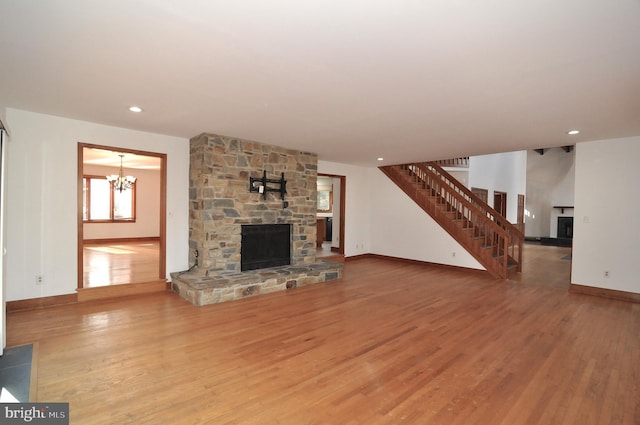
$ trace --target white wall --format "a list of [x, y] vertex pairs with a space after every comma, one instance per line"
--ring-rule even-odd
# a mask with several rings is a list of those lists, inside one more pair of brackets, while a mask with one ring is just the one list
[[[142, 132], [29, 112], [8, 108], [6, 117], [12, 133], [11, 142], [7, 146], [7, 212], [6, 216], [7, 260], [7, 301], [75, 293], [77, 286], [77, 143], [81, 142], [140, 150], [167, 154], [167, 273], [188, 269], [188, 183], [189, 145], [187, 139]], [[44, 277], [44, 285], [36, 285], [34, 278], [39, 275]]]
[[[130, 169], [124, 167], [124, 174], [136, 177], [136, 221], [132, 223], [84, 223], [83, 228], [83, 236], [85, 240], [96, 239], [159, 237], [160, 209], [160, 170]], [[101, 166], [85, 164], [83, 170], [85, 175], [101, 175], [118, 174], [119, 168]]]
[[[640, 179], [640, 136], [629, 138], [580, 143], [576, 145], [575, 166], [575, 215], [571, 282], [577, 284], [636, 293], [640, 293], [640, 227], [638, 220], [640, 205], [637, 186]], [[609, 271], [609, 278], [604, 277], [604, 271]]]
[[527, 156], [526, 151], [518, 151], [516, 152], [511, 152], [470, 157], [469, 172], [469, 187], [476, 187], [488, 190], [488, 202], [493, 208], [493, 203], [494, 191], [507, 192], [507, 220], [512, 223], [517, 223], [517, 206], [518, 204], [517, 195], [526, 193], [526, 178]]
[[557, 216], [573, 216], [573, 209], [565, 209], [564, 213], [560, 210], [551, 208], [555, 206], [574, 206], [575, 150], [567, 153], [562, 147], [545, 149], [543, 156], [534, 151], [528, 151], [527, 155], [526, 210], [530, 213], [526, 218], [525, 235], [529, 237], [557, 237]]

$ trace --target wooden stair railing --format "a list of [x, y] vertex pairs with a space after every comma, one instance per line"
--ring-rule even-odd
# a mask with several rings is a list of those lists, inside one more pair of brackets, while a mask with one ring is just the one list
[[483, 265], [493, 277], [507, 279], [510, 270], [521, 271], [523, 236], [522, 232], [510, 223], [496, 211], [480, 199], [437, 164], [430, 162], [379, 167], [380, 169], [467, 250], [477, 261]]
[[445, 180], [449, 183], [451, 187], [458, 191], [462, 192], [467, 199], [480, 209], [486, 213], [487, 217], [496, 223], [506, 231], [511, 239], [509, 246], [508, 254], [517, 271], [520, 272], [522, 264], [522, 249], [524, 242], [524, 235], [523, 230], [511, 223], [502, 215], [473, 193], [465, 186], [438, 165], [430, 162], [425, 164], [431, 168]]
[[460, 157], [441, 160], [435, 161], [434, 162], [442, 167], [463, 168], [469, 168], [469, 156], [465, 157]]

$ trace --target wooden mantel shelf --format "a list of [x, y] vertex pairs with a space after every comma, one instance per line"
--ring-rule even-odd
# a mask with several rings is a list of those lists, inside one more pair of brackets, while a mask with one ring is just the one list
[[567, 209], [574, 209], [574, 206], [553, 206], [552, 208], [556, 209], [560, 209], [562, 214], [563, 212], [564, 214], [564, 210]]

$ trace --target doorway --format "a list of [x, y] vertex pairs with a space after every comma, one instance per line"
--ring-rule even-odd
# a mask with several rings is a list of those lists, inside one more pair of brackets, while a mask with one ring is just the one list
[[330, 185], [331, 187], [328, 198], [330, 201], [330, 210], [318, 208], [318, 228], [322, 234], [317, 234], [318, 245], [316, 257], [322, 258], [323, 257], [340, 256], [344, 259], [345, 246], [344, 239], [345, 232], [346, 176], [318, 173], [318, 181], [326, 180], [325, 185]]
[[523, 234], [524, 236], [525, 229], [524, 225], [525, 225], [524, 221], [525, 213], [525, 195], [521, 194], [518, 194], [518, 198], [517, 219], [517, 227]]
[[471, 192], [475, 195], [482, 201], [486, 204], [488, 204], [488, 190], [483, 188], [481, 188], [471, 187]]
[[[166, 278], [166, 154], [83, 143], [78, 143], [78, 290], [118, 285], [113, 294], [126, 289], [121, 285], [128, 285], [164, 282]], [[129, 173], [141, 176], [131, 186], [119, 191], [108, 184], [107, 174], [123, 175]], [[118, 203], [118, 196], [132, 201]], [[94, 213], [94, 203], [97, 207]]]
[[506, 218], [507, 212], [507, 192], [494, 191], [494, 204], [493, 208], [504, 217]]

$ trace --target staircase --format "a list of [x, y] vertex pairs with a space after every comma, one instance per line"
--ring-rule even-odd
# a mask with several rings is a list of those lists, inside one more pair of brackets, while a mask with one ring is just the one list
[[507, 279], [512, 273], [521, 272], [523, 242], [524, 238], [523, 232], [510, 223], [500, 214], [481, 200], [435, 162], [427, 162], [379, 167], [380, 169], [469, 252], [494, 278]]

